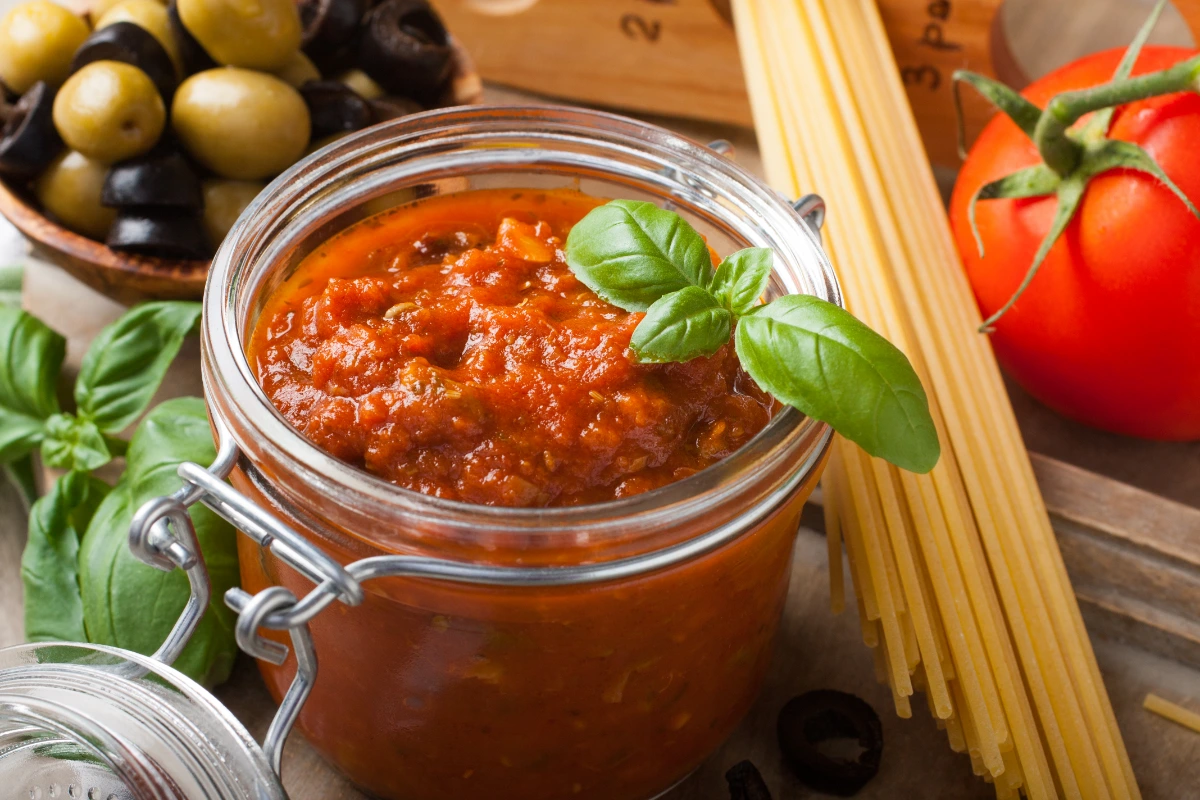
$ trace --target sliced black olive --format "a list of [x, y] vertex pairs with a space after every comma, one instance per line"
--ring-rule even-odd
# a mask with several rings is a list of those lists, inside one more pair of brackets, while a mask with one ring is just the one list
[[727, 771], [725, 775], [730, 791], [730, 800], [772, 800], [771, 794], [760, 772], [752, 762], [745, 760], [735, 765]]
[[203, 205], [200, 179], [186, 158], [171, 144], [161, 144], [148, 153], [113, 165], [107, 175], [101, 197], [101, 204], [108, 207], [142, 207], [198, 209]]
[[369, 102], [373, 113], [375, 122], [381, 122], [406, 116], [425, 110], [422, 105], [413, 100], [390, 96], [386, 96]]
[[[831, 689], [808, 692], [792, 699], [781, 710], [777, 723], [778, 741], [786, 763], [797, 778], [813, 789], [841, 796], [849, 796], [857, 792], [878, 773], [883, 745], [882, 727], [878, 716], [868, 703], [853, 695]], [[832, 752], [836, 739], [859, 752]]]
[[171, 0], [168, 4], [168, 18], [172, 32], [177, 43], [185, 75], [190, 75], [217, 67], [216, 63], [203, 47], [187, 29], [184, 25], [178, 11], [176, 0]]
[[175, 66], [163, 45], [147, 30], [132, 22], [120, 21], [94, 31], [76, 52], [70, 67], [72, 73], [93, 62], [103, 60], [123, 62], [141, 69], [154, 83], [165, 103], [169, 104], [177, 84]]
[[368, 0], [299, 0], [298, 7], [303, 30], [301, 49], [318, 64], [343, 52], [356, 36], [361, 22], [369, 6]]
[[435, 104], [442, 94], [450, 74], [452, 53], [446, 29], [426, 0], [385, 0], [366, 14], [360, 48], [360, 67], [373, 79], [391, 93], [413, 98], [427, 104]]
[[13, 177], [24, 178], [32, 177], [48, 166], [64, 147], [55, 127], [52, 114], [55, 92], [44, 82], [38, 82], [32, 86], [8, 112], [7, 118], [0, 130], [0, 173]]
[[191, 210], [125, 209], [119, 213], [109, 232], [106, 242], [113, 249], [135, 254], [174, 259], [207, 259], [212, 252], [199, 215]]
[[299, 90], [309, 108], [311, 121], [312, 139], [317, 140], [333, 134], [359, 130], [368, 126], [374, 121], [374, 115], [369, 103], [344, 84], [336, 81], [312, 81], [303, 85]]

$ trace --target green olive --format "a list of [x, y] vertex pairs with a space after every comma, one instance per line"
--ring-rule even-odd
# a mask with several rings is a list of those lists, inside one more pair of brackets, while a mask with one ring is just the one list
[[387, 94], [384, 89], [364, 72], [359, 69], [351, 69], [337, 76], [335, 80], [344, 84], [366, 100], [375, 100]]
[[153, 35], [164, 47], [175, 66], [178, 74], [182, 76], [182, 61], [178, 43], [171, 29], [169, 14], [165, 5], [155, 0], [122, 0], [104, 13], [95, 24], [97, 29], [122, 21], [134, 23]]
[[71, 76], [59, 91], [54, 101], [53, 118], [58, 133], [70, 148], [102, 163], [113, 163], [147, 152], [157, 143], [164, 129], [166, 112], [161, 96], [151, 79], [142, 71], [128, 64], [112, 61], [97, 61], [87, 65]]
[[321, 77], [320, 72], [310, 59], [302, 52], [297, 50], [283, 67], [273, 72], [277, 77], [294, 87], [298, 88], [311, 81], [319, 81]]
[[300, 48], [302, 29], [298, 8], [294, 0], [177, 0], [177, 9], [184, 26], [216, 62], [221, 64], [273, 72], [284, 67]]
[[56, 159], [39, 177], [35, 184], [35, 193], [44, 210], [70, 229], [94, 239], [104, 240], [117, 214], [116, 210], [101, 205], [100, 198], [108, 170], [105, 165], [74, 151], [67, 151]]
[[217, 68], [198, 73], [185, 81], [176, 92], [171, 114], [172, 125], [181, 142], [197, 161], [222, 177], [244, 180], [259, 180], [279, 173], [300, 158], [310, 140], [310, 120], [308, 109], [299, 92], [278, 78], [263, 73], [237, 68]]
[[215, 246], [219, 246], [242, 212], [259, 194], [266, 185], [262, 182], [216, 179], [203, 182], [204, 215], [203, 222], [210, 242]]
[[86, 21], [65, 8], [44, 0], [34, 0], [12, 8], [0, 21], [0, 79], [15, 93], [22, 94], [40, 80], [54, 86], [60, 85], [70, 73], [70, 62], [75, 52], [90, 33]]

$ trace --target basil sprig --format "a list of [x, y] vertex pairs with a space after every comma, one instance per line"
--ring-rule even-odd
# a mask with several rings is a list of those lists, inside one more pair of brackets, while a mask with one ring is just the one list
[[925, 392], [909, 360], [899, 349], [840, 307], [808, 295], [788, 295], [760, 305], [772, 271], [773, 253], [767, 248], [748, 248], [730, 255], [713, 270], [711, 255], [701, 235], [680, 216], [646, 202], [616, 200], [594, 209], [572, 229], [566, 240], [566, 259], [574, 274], [600, 297], [627, 311], [647, 313], [632, 335], [631, 348], [639, 362], [680, 362], [714, 354], [732, 338], [742, 367], [764, 391], [809, 416], [824, 421], [872, 455], [914, 472], [929, 472], [939, 460], [940, 446]]
[[[180, 461], [211, 462], [216, 454], [202, 399], [180, 398], [159, 404], [143, 418], [129, 443], [117, 436], [144, 414], [187, 335], [196, 328], [200, 315], [199, 303], [161, 302], [136, 306], [99, 334], [84, 357], [74, 388], [74, 410], [60, 409], [58, 386], [66, 341], [38, 319], [21, 310], [0, 304], [0, 462], [30, 497], [35, 493], [31, 455], [38, 450], [45, 465], [66, 470], [32, 506], [21, 570], [25, 594], [25, 634], [30, 641], [86, 641], [152, 653], [164, 639], [190, 596], [187, 578], [180, 570], [166, 573], [138, 562], [127, 547], [127, 533], [132, 516], [146, 499], [172, 492], [182, 484], [175, 471]], [[175, 667], [209, 686], [226, 680], [237, 652], [232, 615], [220, 599], [238, 576], [235, 534], [232, 526], [205, 508], [190, 509], [215, 590], [209, 611]], [[113, 488], [90, 472], [121, 456], [126, 456], [125, 470]]]

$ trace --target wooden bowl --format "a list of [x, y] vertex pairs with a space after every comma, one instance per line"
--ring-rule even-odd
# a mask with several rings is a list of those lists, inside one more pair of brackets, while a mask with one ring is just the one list
[[[209, 267], [209, 261], [163, 259], [122, 253], [67, 229], [43, 214], [28, 191], [15, 189], [0, 181], [0, 212], [30, 240], [34, 252], [39, 258], [59, 266], [87, 285], [123, 304], [130, 304], [147, 299], [200, 299]], [[467, 52], [457, 41], [453, 41], [454, 53], [454, 69], [445, 105], [477, 104], [482, 98], [482, 83]]]

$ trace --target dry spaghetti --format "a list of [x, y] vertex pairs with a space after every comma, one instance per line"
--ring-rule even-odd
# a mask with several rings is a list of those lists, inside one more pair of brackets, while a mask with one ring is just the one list
[[899, 715], [911, 716], [910, 696], [920, 688], [954, 749], [967, 753], [977, 774], [994, 783], [998, 797], [1136, 798], [1140, 796], [989, 342], [976, 332], [981, 320], [955, 250], [945, 216], [874, 0], [734, 0], [737, 30], [764, 165], [774, 188], [793, 196], [815, 188], [830, 202], [825, 242], [853, 312], [906, 352], [927, 386], [944, 456], [930, 475], [907, 474], [839, 439], [825, 477], [833, 610], [844, 608], [841, 546], [845, 547], [864, 640], [876, 653], [877, 672], [891, 687]]

